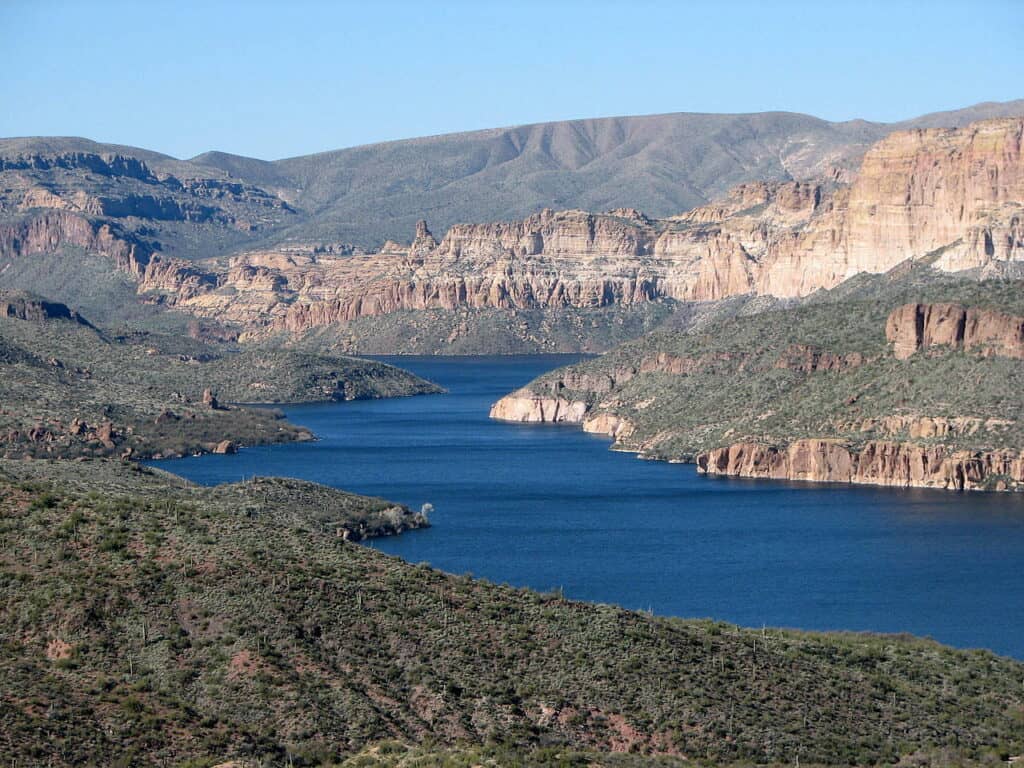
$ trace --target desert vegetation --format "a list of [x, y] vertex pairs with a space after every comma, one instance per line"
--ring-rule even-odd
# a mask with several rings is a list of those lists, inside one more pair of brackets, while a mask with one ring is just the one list
[[[146, 468], [114, 462], [4, 462], [0, 463], [0, 574], [4, 651], [0, 659], [1, 751], [16, 763], [73, 765], [103, 756], [107, 764], [245, 759], [313, 766], [355, 759], [352, 765], [430, 764], [430, 758], [394, 762], [403, 752], [358, 753], [381, 741], [434, 742], [450, 765], [522, 752], [524, 764], [574, 765], [571, 752], [667, 754], [716, 763], [755, 762], [856, 764], [894, 763], [906, 756], [943, 750], [961, 761], [999, 760], [1022, 751], [1021, 664], [980, 651], [959, 651], [910, 637], [743, 629], [723, 623], [662, 618], [442, 573], [347, 542], [340, 527], [365, 533], [394, 532], [387, 504], [292, 481], [263, 480], [204, 490]], [[416, 515], [401, 509], [399, 524], [416, 525]]]

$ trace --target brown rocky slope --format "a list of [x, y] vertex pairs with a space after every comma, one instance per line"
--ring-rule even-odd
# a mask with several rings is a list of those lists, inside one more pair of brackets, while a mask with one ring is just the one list
[[825, 183], [754, 183], [735, 188], [727, 199], [670, 219], [652, 220], [632, 208], [600, 214], [547, 210], [518, 222], [453, 226], [439, 243], [421, 221], [411, 246], [363, 256], [328, 258], [271, 252], [246, 254], [232, 259], [216, 279], [222, 290], [196, 290], [189, 279], [181, 292], [167, 282], [140, 283], [140, 289], [181, 293], [180, 304], [199, 314], [259, 331], [260, 325], [299, 333], [313, 327], [406, 310], [473, 308], [521, 309], [634, 305], [657, 300], [712, 301], [753, 292], [793, 298], [831, 287], [860, 272], [883, 273], [906, 259], [930, 257], [938, 269], [953, 271], [1018, 261], [1024, 256], [1024, 158], [1021, 153], [1024, 118], [978, 123], [963, 129], [897, 132], [871, 149], [851, 187]]

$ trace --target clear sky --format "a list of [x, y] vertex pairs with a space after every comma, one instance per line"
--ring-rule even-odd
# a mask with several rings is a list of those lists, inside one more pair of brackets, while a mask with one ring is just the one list
[[711, 112], [800, 111], [835, 120], [855, 118], [890, 121], [982, 101], [1024, 98], [1024, 0], [923, 1], [713, 2], [515, 2], [343, 2], [103, 1], [0, 0], [0, 136], [73, 135], [149, 148], [184, 158], [213, 149], [270, 159], [391, 139], [559, 119], [684, 111]]

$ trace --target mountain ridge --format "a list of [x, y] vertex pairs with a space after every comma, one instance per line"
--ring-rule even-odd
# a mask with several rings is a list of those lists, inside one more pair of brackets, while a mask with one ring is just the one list
[[939, 126], [956, 127], [981, 118], [1024, 114], [1024, 100], [985, 102], [958, 110], [931, 113], [896, 123], [878, 123], [861, 120], [834, 122], [799, 113], [782, 111], [727, 114], [683, 112], [546, 122], [387, 141], [268, 161], [214, 150], [182, 160], [154, 151], [72, 137], [27, 137], [0, 139], [0, 156], [26, 152], [85, 151], [127, 154], [142, 159], [156, 171], [194, 177], [220, 177], [224, 174], [267, 189], [304, 212], [302, 218], [261, 234], [256, 242], [269, 243], [300, 239], [350, 243], [369, 248], [404, 236], [420, 218], [428, 218], [441, 230], [457, 223], [524, 217], [545, 207], [602, 210], [630, 206], [659, 217], [679, 213], [723, 194], [730, 187], [745, 181], [798, 179], [852, 171], [868, 146], [896, 129]]

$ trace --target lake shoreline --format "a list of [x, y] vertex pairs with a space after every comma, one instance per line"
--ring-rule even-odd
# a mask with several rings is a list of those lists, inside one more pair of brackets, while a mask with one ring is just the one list
[[321, 438], [314, 443], [248, 448], [233, 456], [204, 456], [189, 462], [160, 462], [156, 465], [204, 485], [258, 475], [291, 475], [417, 508], [432, 503], [431, 529], [373, 541], [369, 546], [412, 562], [425, 561], [442, 570], [543, 591], [560, 588], [568, 598], [679, 617], [710, 616], [743, 627], [772, 626], [926, 636], [959, 647], [983, 647], [1024, 659], [1024, 624], [999, 627], [992, 620], [1008, 604], [1024, 600], [1024, 589], [1015, 575], [1024, 567], [1024, 499], [1008, 494], [951, 494], [919, 489], [721, 478], [711, 483], [691, 465], [657, 461], [628, 461], [603, 435], [490, 420], [486, 410], [498, 397], [562, 362], [565, 358], [431, 358], [414, 360], [413, 370], [446, 386], [451, 394], [441, 398], [408, 398], [288, 407], [287, 419], [311, 428]]

